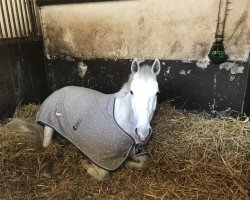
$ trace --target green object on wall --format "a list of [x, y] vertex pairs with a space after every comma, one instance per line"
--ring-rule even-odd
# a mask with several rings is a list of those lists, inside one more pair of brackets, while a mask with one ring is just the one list
[[225, 51], [224, 49], [223, 40], [222, 38], [216, 38], [216, 39], [212, 46], [208, 55], [208, 56], [211, 61], [212, 62], [217, 64], [225, 62], [228, 58], [228, 56]]

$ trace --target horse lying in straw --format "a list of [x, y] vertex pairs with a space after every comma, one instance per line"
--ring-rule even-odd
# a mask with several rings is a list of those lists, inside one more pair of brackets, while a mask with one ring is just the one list
[[56, 91], [47, 98], [41, 106], [36, 116], [36, 124], [29, 124], [20, 119], [13, 119], [6, 126], [17, 129], [23, 132], [36, 133], [43, 132], [43, 147], [47, 147], [51, 140], [54, 131], [58, 133], [71, 142], [87, 156], [92, 161], [91, 165], [86, 161], [81, 160], [82, 165], [86, 168], [88, 174], [100, 181], [109, 179], [111, 171], [116, 169], [124, 163], [128, 166], [143, 168], [147, 166], [148, 156], [145, 150], [145, 146], [148, 142], [152, 131], [150, 124], [154, 112], [156, 107], [158, 90], [157, 76], [161, 67], [158, 59], [155, 60], [152, 66], [145, 65], [141, 67], [137, 59], [134, 59], [131, 66], [131, 72], [129, 79], [117, 93], [107, 95], [94, 90], [82, 87], [68, 86]]

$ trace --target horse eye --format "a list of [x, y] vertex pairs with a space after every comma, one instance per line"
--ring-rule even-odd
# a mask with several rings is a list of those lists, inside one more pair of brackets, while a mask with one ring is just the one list
[[156, 94], [157, 97], [160, 93], [159, 90]]
[[130, 93], [133, 95], [133, 91], [131, 89]]

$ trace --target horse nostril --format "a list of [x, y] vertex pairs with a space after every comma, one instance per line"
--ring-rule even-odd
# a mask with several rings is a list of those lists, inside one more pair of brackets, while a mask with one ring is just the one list
[[150, 126], [149, 130], [149, 134], [148, 135], [150, 136], [152, 132], [152, 128]]
[[141, 136], [140, 135], [138, 132], [138, 129], [136, 127], [135, 132], [138, 138], [141, 142], [144, 142], [145, 139]]
[[135, 132], [138, 137], [139, 135], [138, 134], [138, 130], [139, 129], [135, 128]]
[[152, 129], [151, 126], [148, 130], [148, 134], [145, 139], [145, 141], [148, 141], [150, 138], [152, 133]]
[[136, 127], [135, 130], [136, 135], [140, 141], [140, 135], [138, 133], [138, 129]]

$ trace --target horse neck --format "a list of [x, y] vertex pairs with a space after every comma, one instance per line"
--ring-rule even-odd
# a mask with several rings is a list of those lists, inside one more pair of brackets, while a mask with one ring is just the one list
[[133, 112], [131, 102], [131, 95], [127, 94], [123, 95], [125, 96], [117, 96], [115, 100], [114, 112], [114, 116], [119, 126], [128, 133], [131, 134], [133, 133], [135, 129], [136, 123]]

